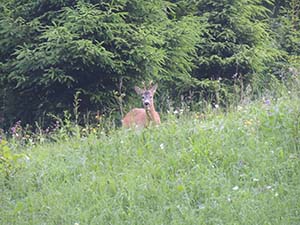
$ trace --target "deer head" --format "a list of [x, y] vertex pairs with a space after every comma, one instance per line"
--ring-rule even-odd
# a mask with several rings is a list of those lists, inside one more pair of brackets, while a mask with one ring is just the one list
[[147, 89], [145, 86], [145, 84], [143, 89], [136, 86], [134, 88], [137, 94], [141, 96], [143, 105], [144, 108], [135, 108], [126, 114], [122, 121], [123, 126], [126, 127], [138, 126], [139, 127], [146, 127], [152, 122], [155, 124], [160, 124], [160, 117], [158, 113], [156, 111], [154, 105], [153, 97], [157, 89], [157, 84], [154, 85], [152, 85]]

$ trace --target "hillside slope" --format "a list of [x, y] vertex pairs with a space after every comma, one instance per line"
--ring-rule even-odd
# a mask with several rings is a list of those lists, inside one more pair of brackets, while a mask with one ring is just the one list
[[232, 112], [227, 113], [213, 112], [203, 119], [187, 117], [177, 119], [170, 117], [164, 120], [161, 126], [140, 131], [124, 130], [120, 129], [99, 137], [91, 135], [86, 138], [37, 146], [30, 150], [24, 149], [28, 156], [22, 168], [9, 179], [2, 174], [0, 178], [1, 199], [0, 216], [0, 224], [115, 224], [300, 224], [300, 120], [299, 99], [287, 97], [274, 102], [270, 101], [254, 103], [247, 106], [243, 106]]

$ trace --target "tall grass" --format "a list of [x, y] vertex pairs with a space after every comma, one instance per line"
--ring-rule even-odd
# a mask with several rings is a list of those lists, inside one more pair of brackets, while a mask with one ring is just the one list
[[215, 224], [300, 224], [300, 99], [294, 95], [286, 95], [277, 100], [266, 99], [242, 106], [225, 114], [215, 109], [203, 116], [166, 116], [161, 126], [138, 131], [132, 130], [117, 129], [107, 133], [90, 134], [83, 137], [76, 137], [55, 143], [47, 143], [20, 150], [27, 156], [17, 162], [21, 165], [13, 174], [0, 173], [0, 224], [56, 224]]

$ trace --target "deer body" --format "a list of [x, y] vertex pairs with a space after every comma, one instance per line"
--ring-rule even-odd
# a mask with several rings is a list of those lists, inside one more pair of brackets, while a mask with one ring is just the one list
[[142, 98], [144, 108], [135, 108], [126, 114], [122, 121], [122, 124], [124, 128], [136, 127], [140, 128], [147, 127], [151, 124], [155, 124], [156, 125], [160, 124], [160, 117], [158, 113], [155, 109], [153, 101], [153, 96], [157, 88], [157, 85], [153, 85], [149, 90], [138, 88], [140, 87], [135, 87], [135, 90]]

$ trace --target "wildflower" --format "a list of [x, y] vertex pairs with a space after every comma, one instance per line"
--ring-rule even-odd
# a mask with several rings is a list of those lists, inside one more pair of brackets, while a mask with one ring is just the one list
[[237, 111], [239, 111], [243, 110], [243, 107], [241, 106], [237, 106]]
[[260, 180], [256, 178], [253, 178], [254, 183], [255, 182], [258, 182]]
[[269, 106], [271, 103], [270, 99], [266, 99], [264, 102], [265, 105]]
[[59, 129], [60, 127], [60, 122], [58, 120], [54, 122], [56, 123], [53, 125], [53, 127], [52, 131], [55, 131]]
[[29, 162], [30, 161], [30, 157], [26, 155], [25, 154], [25, 158], [24, 156], [26, 162]]
[[11, 130], [12, 134], [15, 134], [16, 132], [16, 127], [12, 127]]
[[205, 209], [205, 205], [201, 203], [199, 203], [198, 206], [199, 209]]
[[160, 149], [164, 150], [162, 149], [164, 149], [164, 144], [162, 142], [160, 145]]
[[102, 115], [98, 114], [95, 116], [95, 118], [98, 122], [99, 121], [102, 119]]
[[240, 188], [238, 186], [234, 186], [232, 189], [234, 191], [236, 191]]
[[236, 73], [232, 75], [232, 78], [235, 79], [238, 77], [238, 73]]
[[244, 125], [249, 126], [252, 124], [252, 120], [246, 120], [245, 122], [244, 120]]

